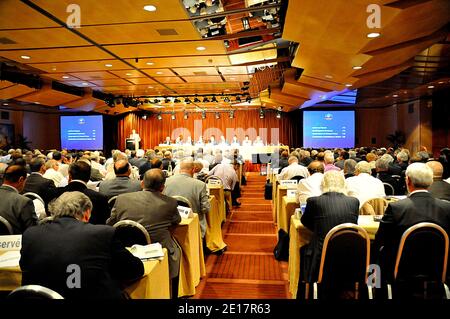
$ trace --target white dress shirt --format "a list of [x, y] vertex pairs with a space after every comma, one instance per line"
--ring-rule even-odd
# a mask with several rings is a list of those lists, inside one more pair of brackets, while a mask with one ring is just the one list
[[297, 202], [302, 204], [306, 203], [307, 199], [310, 197], [319, 196], [322, 194], [321, 185], [323, 177], [323, 173], [317, 172], [310, 176], [299, 181], [297, 193], [298, 193]]
[[56, 187], [63, 187], [67, 185], [67, 179], [58, 171], [56, 171], [52, 168], [48, 169], [47, 169], [45, 173], [44, 172], [43, 177], [49, 179], [53, 181]]
[[302, 176], [305, 178], [309, 177], [309, 173], [306, 167], [305, 167], [295, 162], [284, 168], [283, 169], [278, 175], [278, 180], [288, 180], [295, 176]]
[[355, 197], [360, 201], [360, 209], [364, 203], [368, 200], [374, 198], [378, 198], [386, 196], [384, 188], [382, 181], [366, 173], [360, 173], [359, 175], [348, 178], [346, 180], [347, 187], [348, 191], [348, 195]]
[[224, 190], [233, 190], [235, 186], [238, 181], [238, 178], [236, 172], [231, 164], [228, 164], [223, 163], [216, 165], [209, 173], [209, 175], [212, 175], [220, 177], [222, 179], [223, 183]]

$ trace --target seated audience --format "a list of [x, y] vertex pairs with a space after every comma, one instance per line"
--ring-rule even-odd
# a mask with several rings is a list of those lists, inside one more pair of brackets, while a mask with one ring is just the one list
[[67, 179], [65, 179], [63, 175], [59, 172], [59, 163], [55, 160], [51, 159], [46, 162], [45, 167], [45, 172], [43, 175], [43, 177], [53, 181], [55, 187], [63, 187], [68, 184], [67, 183]]
[[172, 171], [175, 167], [175, 163], [172, 159], [172, 153], [170, 151], [166, 151], [164, 154], [164, 158], [162, 160], [162, 166], [164, 170], [168, 170], [168, 166], [171, 165]]
[[311, 242], [305, 246], [302, 257], [304, 259], [303, 270], [304, 277], [309, 283], [317, 280], [321, 257], [323, 243], [326, 235], [332, 228], [340, 224], [347, 223], [352, 223], [357, 224], [359, 211], [358, 199], [346, 196], [345, 179], [342, 173], [334, 170], [324, 173], [321, 185], [323, 195], [308, 198], [305, 211], [301, 218], [302, 224], [313, 232]]
[[37, 217], [34, 206], [33, 201], [25, 196], [19, 194], [23, 189], [27, 176], [26, 170], [23, 166], [15, 165], [11, 165], [6, 169], [2, 186], [0, 186], [0, 215], [8, 221], [12, 228], [13, 234], [22, 234], [28, 227], [36, 225], [37, 221]]
[[443, 165], [437, 161], [430, 161], [425, 164], [432, 169], [433, 173], [433, 182], [428, 189], [432, 196], [436, 198], [445, 200], [450, 201], [450, 183], [443, 181], [442, 177], [444, 169]]
[[209, 171], [208, 175], [212, 175], [221, 178], [222, 182], [223, 182], [224, 194], [227, 206], [227, 211], [231, 211], [232, 206], [238, 206], [241, 204], [237, 202], [237, 198], [232, 197], [232, 192], [238, 182], [238, 177], [233, 164], [223, 163], [218, 163], [213, 169]]
[[[281, 172], [285, 167], [289, 166], [288, 156], [288, 152], [283, 150], [280, 156], [280, 160], [279, 158], [278, 164], [279, 172]], [[272, 167], [275, 168], [277, 167]]]
[[173, 176], [167, 179], [165, 188], [163, 193], [168, 196], [182, 196], [188, 199], [192, 206], [194, 213], [197, 213], [199, 217], [202, 238], [205, 237], [207, 225], [206, 214], [209, 213], [210, 208], [209, 197], [207, 191], [206, 184], [199, 180], [193, 178], [194, 166], [192, 159], [188, 158], [180, 162], [180, 169], [179, 174]]
[[286, 167], [278, 174], [277, 179], [280, 180], [288, 180], [295, 176], [302, 176], [305, 178], [309, 177], [309, 174], [307, 168], [303, 166], [298, 164], [299, 160], [296, 156], [290, 156], [288, 161], [289, 165], [289, 166]]
[[324, 155], [324, 172], [325, 172], [332, 170], [339, 171], [342, 170], [338, 167], [334, 165], [334, 156], [332, 152], [326, 152]]
[[370, 175], [372, 174], [371, 166], [368, 162], [364, 161], [359, 161], [355, 168], [355, 176], [347, 179], [346, 180], [348, 192], [348, 195], [358, 198], [361, 207], [368, 200], [373, 198], [386, 197], [383, 183], [378, 179]]
[[37, 194], [44, 200], [45, 204], [48, 204], [50, 197], [49, 191], [55, 188], [55, 185], [53, 181], [43, 177], [43, 175], [45, 172], [45, 160], [41, 158], [34, 158], [30, 163], [30, 167], [31, 173], [26, 180], [22, 193], [32, 192]]
[[299, 181], [297, 193], [298, 195], [297, 199], [297, 203], [304, 204], [309, 197], [319, 196], [322, 194], [321, 185], [323, 177], [324, 169], [323, 163], [318, 161], [312, 161], [308, 166], [308, 171], [310, 176]]
[[67, 186], [50, 191], [50, 198], [56, 198], [66, 192], [78, 191], [88, 196], [93, 205], [92, 212], [91, 211], [89, 222], [93, 224], [105, 224], [107, 219], [111, 215], [107, 204], [108, 198], [103, 194], [88, 188], [87, 184], [91, 175], [91, 166], [87, 163], [80, 160], [70, 165], [69, 170], [69, 182]]
[[140, 181], [132, 180], [130, 178], [131, 170], [131, 166], [127, 161], [122, 159], [114, 163], [114, 170], [116, 177], [113, 179], [103, 181], [99, 185], [99, 192], [105, 195], [109, 198], [125, 193], [129, 193], [138, 191], [142, 190]]
[[432, 197], [428, 190], [433, 181], [433, 172], [431, 168], [423, 163], [414, 163], [409, 165], [406, 171], [406, 184], [409, 195], [406, 199], [395, 202], [389, 204], [386, 210], [375, 238], [375, 254], [383, 247], [379, 260], [381, 268], [381, 272], [385, 274], [384, 278], [392, 276], [395, 259], [401, 237], [408, 228], [420, 222], [431, 222], [440, 225], [449, 235], [450, 231], [450, 203]]
[[[170, 275], [172, 279], [178, 276], [179, 268], [180, 264], [181, 252], [177, 245], [171, 237], [170, 227], [179, 224], [181, 219], [177, 209], [177, 200], [162, 194], [162, 192], [165, 186], [166, 178], [162, 170], [154, 168], [147, 171], [142, 182], [143, 191], [119, 195], [112, 210], [111, 216], [106, 223], [113, 225], [119, 221], [124, 220], [132, 220], [137, 222], [144, 226], [149, 232], [152, 243], [159, 242], [163, 247], [167, 249], [170, 257], [169, 261]], [[151, 226], [162, 225], [159, 227], [153, 227]]]
[[385, 154], [376, 161], [376, 169], [377, 175], [376, 177], [384, 183], [387, 183], [391, 185], [394, 189], [394, 194], [389, 194], [392, 195], [403, 195], [404, 191], [402, 185], [400, 184], [400, 180], [396, 179], [389, 173], [389, 169], [390, 165], [393, 161], [393, 159], [390, 155], [386, 154]]
[[344, 172], [344, 176], [347, 180], [347, 178], [355, 176], [354, 174], [357, 163], [354, 159], [348, 159], [344, 161], [344, 169], [343, 167]]
[[[29, 229], [23, 234], [20, 264], [22, 271], [22, 285], [41, 285], [57, 292], [67, 299], [119, 299], [124, 297], [120, 287], [120, 282], [134, 280], [144, 275], [144, 268], [142, 262], [128, 251], [115, 236], [115, 229], [109, 226], [88, 224], [92, 207], [90, 199], [85, 195], [79, 192], [65, 192], [52, 205], [53, 221]], [[69, 278], [76, 270], [80, 274], [79, 280]], [[75, 284], [72, 288], [69, 284]]]

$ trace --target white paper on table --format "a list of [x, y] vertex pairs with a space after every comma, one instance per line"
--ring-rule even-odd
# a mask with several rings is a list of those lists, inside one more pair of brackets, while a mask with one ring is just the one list
[[145, 245], [138, 245], [136, 244], [131, 247], [130, 252], [136, 257], [140, 258], [141, 260], [152, 259], [157, 259], [163, 257], [164, 257], [164, 253], [162, 247], [160, 243], [151, 243], [153, 244]]
[[20, 255], [20, 251], [8, 251], [0, 256], [0, 268], [5, 268], [18, 267], [19, 265]]

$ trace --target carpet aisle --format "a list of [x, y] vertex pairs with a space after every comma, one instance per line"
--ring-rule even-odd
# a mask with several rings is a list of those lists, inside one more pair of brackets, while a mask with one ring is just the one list
[[231, 212], [222, 228], [224, 240], [228, 247], [227, 251], [220, 256], [209, 255], [206, 260], [207, 275], [197, 288], [197, 294], [192, 298], [201, 299], [288, 299], [287, 262], [278, 262], [273, 255], [273, 250], [277, 242], [276, 227], [273, 223], [271, 201], [264, 199], [264, 187], [266, 178], [258, 173], [249, 173], [247, 179], [247, 185], [242, 187], [242, 196], [239, 200], [242, 205]]

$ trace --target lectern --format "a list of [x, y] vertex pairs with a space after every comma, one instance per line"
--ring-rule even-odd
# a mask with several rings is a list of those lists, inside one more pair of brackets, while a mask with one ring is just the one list
[[131, 150], [136, 150], [136, 146], [135, 143], [136, 143], [135, 139], [131, 138], [127, 138], [126, 141], [126, 149]]

